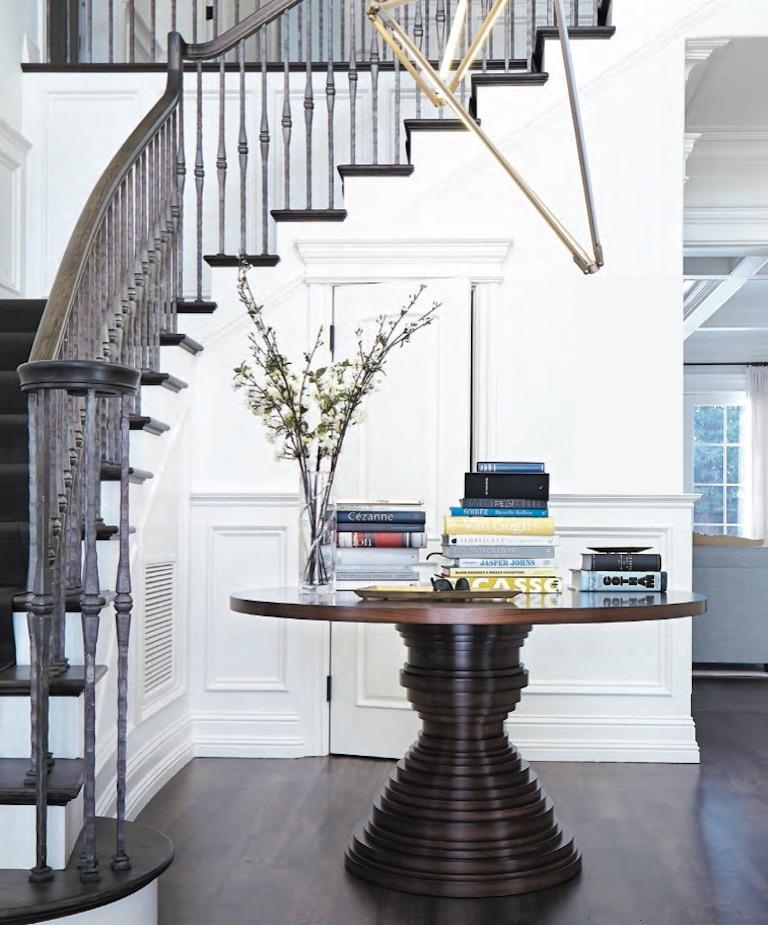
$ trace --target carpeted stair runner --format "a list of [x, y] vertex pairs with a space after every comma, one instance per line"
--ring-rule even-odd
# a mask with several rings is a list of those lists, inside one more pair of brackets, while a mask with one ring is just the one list
[[0, 300], [0, 671], [15, 663], [12, 617], [14, 595], [26, 588], [27, 579], [29, 529], [28, 516], [28, 422], [25, 397], [20, 391], [16, 367], [27, 360], [45, 304], [43, 300]]

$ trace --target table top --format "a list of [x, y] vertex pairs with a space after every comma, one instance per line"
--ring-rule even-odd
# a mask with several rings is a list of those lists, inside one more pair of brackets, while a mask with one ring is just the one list
[[343, 622], [422, 624], [564, 624], [648, 621], [695, 616], [706, 612], [706, 596], [690, 592], [669, 592], [662, 594], [583, 592], [567, 591], [561, 594], [521, 594], [507, 601], [496, 601], [451, 603], [444, 601], [363, 601], [350, 591], [337, 592], [332, 596], [314, 598], [300, 593], [297, 588], [266, 588], [233, 593], [230, 598], [231, 610], [256, 616]]

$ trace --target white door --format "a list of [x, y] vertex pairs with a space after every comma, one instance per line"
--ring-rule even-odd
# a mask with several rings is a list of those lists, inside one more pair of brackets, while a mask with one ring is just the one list
[[[337, 498], [424, 498], [430, 551], [439, 548], [442, 515], [462, 496], [463, 474], [469, 465], [471, 414], [471, 291], [467, 280], [425, 280], [428, 287], [420, 299], [424, 310], [435, 300], [441, 303], [436, 322], [413, 337], [411, 343], [391, 354], [381, 391], [369, 397], [366, 421], [351, 432], [337, 480]], [[331, 649], [332, 694], [329, 750], [333, 753], [386, 757], [400, 757], [416, 736], [419, 721], [407, 703], [398, 681], [406, 650], [392, 625], [338, 624], [332, 626]], [[394, 315], [414, 289], [413, 281], [336, 287], [334, 301], [336, 359], [354, 353], [356, 328], [369, 332], [380, 314]]]

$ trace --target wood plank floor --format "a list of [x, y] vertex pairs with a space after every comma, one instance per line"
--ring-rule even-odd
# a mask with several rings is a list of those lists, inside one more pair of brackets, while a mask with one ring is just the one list
[[386, 891], [355, 880], [343, 871], [343, 852], [354, 825], [363, 818], [388, 773], [390, 761], [349, 758], [281, 760], [196, 759], [174, 778], [143, 812], [139, 819], [164, 831], [176, 845], [176, 861], [160, 882], [161, 925], [601, 925], [768, 925], [768, 681], [696, 681], [694, 709], [702, 755], [702, 765], [580, 764], [539, 763], [536, 768], [564, 823], [575, 833], [583, 852], [584, 870], [578, 879], [549, 891], [501, 900], [441, 900]]

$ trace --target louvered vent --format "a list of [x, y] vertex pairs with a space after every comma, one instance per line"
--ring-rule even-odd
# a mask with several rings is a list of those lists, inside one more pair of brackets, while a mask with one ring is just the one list
[[144, 695], [148, 694], [172, 680], [174, 669], [174, 630], [175, 566], [174, 562], [159, 562], [146, 565], [144, 588], [145, 613], [143, 665]]

